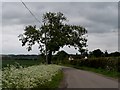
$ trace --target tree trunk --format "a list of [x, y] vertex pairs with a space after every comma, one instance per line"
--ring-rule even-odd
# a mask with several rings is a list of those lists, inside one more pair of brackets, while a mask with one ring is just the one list
[[48, 64], [51, 64], [52, 56], [52, 51], [50, 49], [48, 56]]

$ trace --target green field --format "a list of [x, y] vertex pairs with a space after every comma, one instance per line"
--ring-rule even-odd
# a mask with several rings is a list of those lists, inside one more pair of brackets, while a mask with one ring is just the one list
[[41, 63], [40, 60], [2, 60], [2, 67], [6, 67], [8, 65], [16, 65], [14, 64], [19, 63], [21, 66], [26, 67], [34, 65], [37, 65]]

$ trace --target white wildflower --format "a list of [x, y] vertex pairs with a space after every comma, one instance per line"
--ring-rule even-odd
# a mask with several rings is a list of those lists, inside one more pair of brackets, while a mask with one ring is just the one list
[[37, 66], [32, 66], [25, 68], [20, 67], [19, 69], [15, 68], [15, 66], [12, 66], [9, 68], [4, 69], [2, 76], [2, 87], [5, 88], [33, 88], [38, 86], [36, 85], [41, 85], [46, 83], [47, 82], [52, 80], [52, 77], [56, 75], [60, 69], [61, 67], [57, 65], [35, 65]]

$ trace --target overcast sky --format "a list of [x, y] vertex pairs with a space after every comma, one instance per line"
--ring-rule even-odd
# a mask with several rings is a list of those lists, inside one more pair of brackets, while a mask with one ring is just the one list
[[[88, 46], [88, 50], [91, 51], [95, 49], [99, 48], [104, 52], [105, 50], [109, 50], [107, 51], [110, 52], [118, 51], [118, 3], [116, 2], [65, 2], [43, 2], [25, 2], [25, 3], [29, 8], [37, 17], [40, 20], [42, 20], [42, 15], [46, 12], [62, 12], [66, 16], [69, 21], [68, 23], [71, 24], [81, 25], [87, 29], [88, 33], [88, 43], [87, 41]], [[0, 52], [0, 53], [7, 54], [38, 54], [39, 52], [37, 45], [33, 47], [33, 50], [29, 52], [27, 51], [26, 47], [22, 47], [21, 44], [21, 42], [19, 42], [18, 37], [19, 34], [23, 33], [24, 29], [25, 26], [30, 25], [37, 25], [37, 27], [39, 27], [39, 23], [35, 20], [24, 6], [19, 2], [6, 2], [2, 3], [2, 33], [1, 32], [2, 36], [2, 52]], [[64, 50], [69, 53], [79, 53], [73, 48], [69, 48], [65, 47], [59, 50]]]

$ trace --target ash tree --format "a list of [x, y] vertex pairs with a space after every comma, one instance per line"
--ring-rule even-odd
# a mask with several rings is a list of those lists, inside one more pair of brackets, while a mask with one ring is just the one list
[[[67, 24], [68, 20], [67, 19], [64, 15], [63, 13], [59, 12], [56, 13], [52, 12], [48, 12], [44, 14], [43, 15], [43, 19], [42, 21], [43, 23], [39, 29], [35, 26], [31, 25], [25, 27], [24, 31], [25, 31], [24, 33], [19, 35], [19, 39], [22, 43], [22, 47], [23, 46], [27, 45], [28, 47], [27, 46], [28, 51], [32, 50], [32, 46], [37, 43], [38, 45], [38, 49], [39, 49], [41, 53], [45, 53], [45, 49], [46, 50], [48, 58], [47, 61], [48, 59], [47, 63], [50, 64], [51, 62], [52, 54], [59, 50], [61, 47], [68, 46], [74, 46], [76, 50], [78, 47], [79, 52], [81, 52], [81, 54], [86, 51], [85, 47], [87, 47], [87, 43], [86, 45], [87, 40], [85, 34], [86, 36], [87, 30], [85, 28], [79, 25], [71, 25]], [[46, 45], [46, 49], [45, 47]]]

